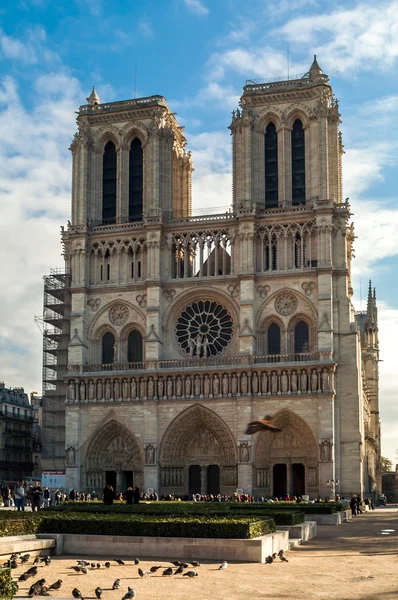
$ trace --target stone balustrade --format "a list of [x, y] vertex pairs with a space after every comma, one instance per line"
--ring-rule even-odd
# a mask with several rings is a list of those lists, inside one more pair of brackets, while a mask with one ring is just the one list
[[257, 368], [224, 372], [204, 372], [172, 374], [159, 374], [136, 376], [105, 376], [86, 378], [71, 378], [68, 382], [68, 403], [119, 401], [157, 400], [168, 400], [233, 397], [317, 394], [334, 393], [334, 365], [313, 368], [313, 367], [274, 365], [275, 368]]

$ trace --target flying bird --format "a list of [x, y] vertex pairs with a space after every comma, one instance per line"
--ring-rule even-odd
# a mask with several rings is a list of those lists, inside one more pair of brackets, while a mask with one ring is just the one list
[[73, 597], [77, 600], [83, 600], [82, 594], [81, 593], [79, 589], [75, 588], [72, 591], [72, 593]]
[[58, 590], [60, 589], [62, 584], [62, 580], [60, 579], [54, 583], [50, 585], [48, 589], [51, 590]]
[[223, 561], [219, 567], [218, 570], [223, 570], [227, 568], [228, 568], [228, 564], [227, 561]]
[[101, 598], [102, 593], [102, 589], [99, 587], [98, 586], [95, 590], [95, 594], [97, 599], [100, 600]]
[[190, 570], [186, 572], [183, 576], [194, 577], [198, 576], [198, 573], [194, 570]]
[[265, 416], [264, 419], [260, 419], [256, 421], [249, 423], [245, 432], [246, 435], [252, 435], [258, 432], [265, 431], [279, 432], [282, 431], [280, 428], [273, 424], [271, 416]]

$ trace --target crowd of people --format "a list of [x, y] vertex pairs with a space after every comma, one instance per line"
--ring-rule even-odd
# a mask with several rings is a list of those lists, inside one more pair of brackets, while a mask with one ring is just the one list
[[24, 511], [26, 507], [30, 507], [33, 511], [37, 511], [41, 508], [46, 508], [54, 504], [60, 504], [68, 499], [68, 495], [64, 492], [58, 489], [54, 490], [50, 490], [47, 486], [42, 487], [37, 480], [33, 485], [28, 485], [22, 480], [16, 483], [12, 488], [5, 482], [0, 488], [0, 494], [2, 498], [4, 507], [14, 507], [19, 511]]

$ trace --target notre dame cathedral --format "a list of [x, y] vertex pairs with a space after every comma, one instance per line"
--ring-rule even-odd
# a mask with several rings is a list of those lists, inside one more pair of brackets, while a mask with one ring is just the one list
[[[315, 59], [308, 73], [299, 79], [246, 85], [229, 127], [232, 136], [233, 190], [230, 212], [192, 216], [191, 179], [193, 166], [184, 131], [163, 97], [157, 96], [102, 104], [94, 89], [77, 114], [78, 131], [72, 143], [72, 216], [67, 228], [62, 230], [68, 309], [67, 365], [44, 402], [44, 411], [51, 414], [51, 393], [62, 390], [52, 442], [43, 430], [43, 444], [57, 450], [66, 469], [67, 487], [98, 492], [109, 482], [121, 491], [132, 485], [159, 493], [232, 493], [238, 489], [255, 496], [314, 495], [374, 493], [380, 488], [380, 431], [378, 399], [378, 337], [376, 297], [370, 287], [366, 312], [356, 314], [352, 303], [351, 264], [354, 236], [348, 200], [343, 200], [341, 159], [343, 154], [339, 108], [328, 79]], [[250, 437], [244, 433], [249, 422], [271, 414], [281, 433], [262, 432]]]

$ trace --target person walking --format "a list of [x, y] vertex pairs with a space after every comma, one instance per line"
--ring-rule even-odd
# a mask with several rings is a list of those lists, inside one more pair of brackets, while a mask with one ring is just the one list
[[23, 480], [20, 480], [16, 485], [14, 489], [14, 498], [17, 511], [25, 511], [25, 504], [27, 492], [25, 484]]
[[357, 495], [356, 498], [357, 509], [357, 513], [362, 514], [363, 511], [361, 509], [361, 500], [359, 495]]
[[32, 504], [32, 511], [39, 511], [40, 506], [41, 502], [42, 492], [43, 494], [42, 489], [38, 481], [35, 481], [34, 485], [31, 492]]
[[357, 512], [357, 501], [355, 496], [352, 496], [351, 500], [350, 501], [350, 505], [352, 512], [352, 516], [356, 516]]

